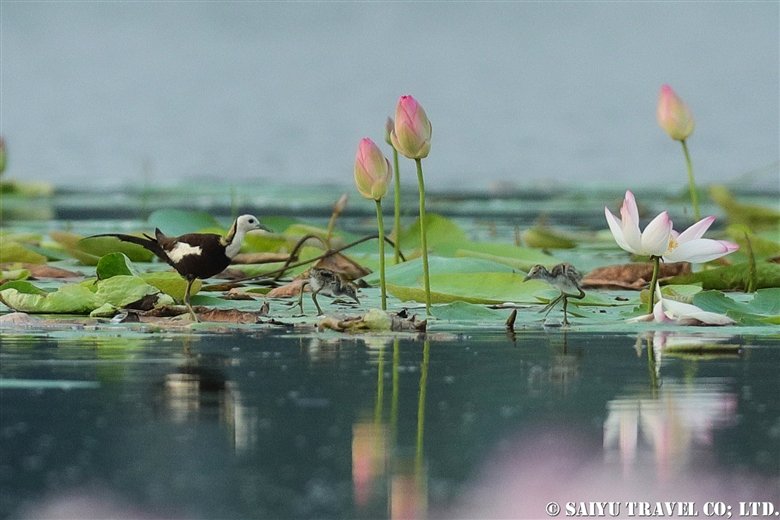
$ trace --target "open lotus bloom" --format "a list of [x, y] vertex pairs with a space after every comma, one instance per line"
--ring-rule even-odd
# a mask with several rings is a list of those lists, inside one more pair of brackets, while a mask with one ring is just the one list
[[605, 207], [605, 215], [611, 231], [618, 245], [624, 250], [639, 255], [660, 257], [666, 262], [681, 262], [702, 263], [716, 259], [737, 250], [739, 246], [732, 242], [702, 238], [703, 235], [715, 220], [714, 216], [707, 217], [694, 224], [681, 233], [674, 231], [672, 222], [665, 211], [656, 216], [646, 227], [644, 231], [640, 231], [637, 205], [631, 190], [626, 192], [619, 219]]
[[667, 251], [663, 255], [663, 261], [668, 262], [682, 262], [701, 263], [710, 261], [721, 257], [739, 249], [737, 244], [726, 241], [701, 238], [716, 218], [713, 216], [709, 216], [694, 224], [681, 233], [672, 231]]
[[725, 315], [707, 311], [693, 305], [669, 299], [663, 299], [659, 284], [655, 287], [657, 301], [653, 309], [653, 313], [629, 319], [628, 322], [635, 322], [652, 321], [658, 323], [673, 323], [681, 325], [730, 325], [736, 322], [732, 319]]
[[644, 231], [640, 231], [638, 211], [634, 196], [631, 191], [626, 191], [625, 198], [620, 210], [621, 216], [620, 220], [605, 207], [605, 214], [608, 224], [617, 244], [626, 251], [639, 255], [660, 257], [666, 253], [669, 246], [672, 230], [672, 222], [666, 211], [659, 214], [647, 225]]

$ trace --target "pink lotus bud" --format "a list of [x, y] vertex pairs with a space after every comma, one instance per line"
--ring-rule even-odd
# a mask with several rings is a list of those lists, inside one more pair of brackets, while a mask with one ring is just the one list
[[389, 162], [382, 153], [375, 143], [370, 138], [363, 138], [360, 142], [356, 157], [354, 171], [354, 176], [357, 188], [361, 195], [367, 198], [375, 200], [380, 200], [386, 193], [390, 182], [392, 178], [392, 169]]
[[432, 126], [422, 106], [410, 95], [400, 96], [396, 109], [394, 130], [391, 134], [392, 144], [398, 152], [410, 159], [421, 159], [428, 156], [431, 144]]
[[676, 94], [670, 86], [665, 84], [661, 88], [657, 112], [657, 118], [660, 126], [673, 140], [683, 141], [693, 132], [695, 124], [692, 113], [688, 107]]
[[393, 146], [392, 139], [391, 141], [391, 136], [394, 130], [394, 122], [392, 118], [388, 117], [385, 126], [385, 141], [388, 145]]

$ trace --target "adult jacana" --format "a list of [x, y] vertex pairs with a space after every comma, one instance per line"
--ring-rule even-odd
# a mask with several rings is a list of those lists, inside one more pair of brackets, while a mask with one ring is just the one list
[[99, 234], [92, 237], [111, 236], [123, 241], [137, 244], [152, 252], [158, 257], [173, 267], [187, 282], [184, 302], [194, 320], [199, 321], [190, 303], [191, 287], [196, 279], [206, 279], [222, 272], [239, 252], [243, 239], [248, 231], [259, 229], [269, 231], [254, 215], [241, 215], [233, 223], [226, 235], [207, 233], [190, 233], [175, 237], [166, 236], [157, 227], [154, 238], [144, 233], [142, 237], [124, 234]]
[[531, 268], [524, 280], [539, 279], [547, 282], [555, 287], [560, 291], [560, 295], [545, 306], [541, 312], [547, 311], [547, 314], [559, 301], [563, 300], [563, 315], [564, 313], [563, 325], [569, 325], [567, 317], [567, 308], [568, 298], [572, 298], [581, 299], [585, 297], [585, 292], [581, 289], [580, 284], [582, 277], [580, 273], [569, 263], [556, 264], [549, 272], [543, 265], [536, 265]]

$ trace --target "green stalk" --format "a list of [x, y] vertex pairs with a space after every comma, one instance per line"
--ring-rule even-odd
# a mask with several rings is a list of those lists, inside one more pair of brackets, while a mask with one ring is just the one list
[[381, 199], [375, 200], [376, 204], [377, 218], [379, 241], [380, 280], [381, 298], [381, 306], [382, 310], [386, 310], [387, 306], [386, 301], [385, 267], [384, 240], [384, 230], [383, 217], [381, 203]]
[[423, 458], [424, 424], [428, 371], [430, 352], [430, 341], [424, 340], [423, 357], [421, 371], [418, 403], [416, 449], [415, 464], [418, 476], [422, 468]]
[[419, 210], [420, 228], [424, 283], [426, 299], [426, 315], [431, 316], [431, 300], [428, 261], [427, 236], [425, 221], [425, 191], [424, 182], [421, 159], [415, 159], [416, 163], [419, 191]]
[[391, 406], [390, 417], [391, 439], [391, 445], [394, 446], [397, 436], [399, 389], [400, 345], [400, 341], [398, 337], [395, 337], [393, 343], [392, 374], [392, 383]]
[[384, 392], [383, 376], [384, 370], [384, 347], [379, 349], [378, 358], [377, 390], [374, 413], [374, 424], [381, 424], [383, 412]]
[[700, 221], [701, 216], [698, 199], [698, 195], [695, 183], [692, 163], [686, 141], [685, 139], [681, 140], [686, 162], [689, 184], [689, 188], [695, 221]]
[[650, 381], [651, 389], [653, 393], [653, 397], [656, 397], [656, 391], [658, 388], [657, 366], [657, 362], [655, 358], [654, 345], [654, 341], [652, 337], [646, 339], [647, 348], [648, 368], [648, 372]]
[[400, 240], [399, 240], [401, 231], [400, 224], [400, 195], [401, 191], [400, 186], [400, 179], [398, 151], [393, 147], [393, 166], [395, 175], [394, 178], [394, 263], [396, 264], [400, 263]]
[[649, 303], [648, 308], [648, 314], [652, 314], [654, 305], [654, 298], [655, 290], [659, 274], [660, 268], [660, 257], [656, 256], [652, 256], [651, 259], [654, 263], [653, 268], [652, 279], [650, 287]]

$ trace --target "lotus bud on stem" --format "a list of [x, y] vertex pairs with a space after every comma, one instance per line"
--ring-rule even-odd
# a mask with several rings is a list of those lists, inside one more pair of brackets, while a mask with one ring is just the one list
[[354, 174], [355, 182], [358, 190], [363, 197], [374, 200], [376, 205], [379, 242], [380, 279], [381, 299], [381, 309], [386, 311], [386, 294], [384, 245], [385, 239], [381, 199], [386, 194], [393, 172], [389, 162], [374, 142], [370, 138], [365, 138], [360, 141], [355, 161]]
[[701, 215], [691, 159], [687, 144], [687, 139], [692, 133], [695, 127], [695, 123], [692, 113], [687, 105], [677, 95], [670, 86], [665, 84], [661, 88], [657, 111], [658, 125], [673, 139], [681, 142], [686, 163], [689, 183], [689, 188], [695, 221], [700, 220]]
[[422, 159], [428, 156], [431, 145], [432, 126], [422, 106], [411, 95], [405, 95], [400, 97], [396, 107], [394, 125], [390, 136], [394, 149], [407, 158], [415, 160], [417, 171], [419, 194], [419, 210], [422, 258], [426, 304], [426, 315], [431, 316], [431, 301], [428, 262], [427, 237], [425, 215], [425, 191], [422, 164]]

